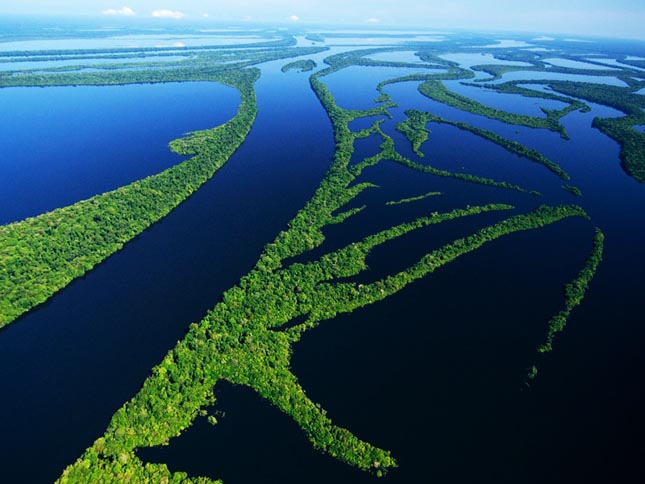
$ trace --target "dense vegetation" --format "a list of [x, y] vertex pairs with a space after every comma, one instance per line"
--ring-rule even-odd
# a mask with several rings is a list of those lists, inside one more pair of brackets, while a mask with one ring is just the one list
[[[361, 440], [345, 429], [335, 426], [322, 408], [310, 400], [290, 369], [291, 348], [304, 332], [329, 319], [384, 299], [459, 257], [501, 237], [520, 231], [532, 230], [572, 217], [586, 217], [585, 211], [576, 206], [540, 207], [531, 213], [514, 215], [428, 253], [406, 269], [368, 284], [357, 284], [346, 279], [367, 270], [366, 258], [372, 249], [420, 228], [493, 211], [512, 210], [510, 205], [498, 204], [460, 208], [444, 213], [435, 213], [385, 229], [307, 263], [285, 263], [289, 259], [320, 246], [324, 242], [323, 228], [331, 224], [345, 223], [363, 209], [342, 209], [361, 192], [375, 186], [358, 180], [364, 169], [386, 159], [399, 160], [392, 140], [381, 131], [378, 121], [369, 129], [354, 133], [347, 126], [356, 118], [387, 113], [388, 105], [362, 111], [340, 109], [321, 78], [339, 69], [331, 60], [330, 67], [311, 75], [311, 85], [332, 120], [337, 149], [330, 169], [311, 199], [272, 243], [266, 246], [254, 269], [223, 295], [222, 299], [200, 323], [191, 325], [189, 332], [152, 372], [139, 393], [115, 414], [106, 431], [60, 478], [61, 483], [84, 482], [153, 482], [212, 482], [206, 479], [190, 480], [184, 473], [171, 473], [164, 464], [145, 464], [135, 455], [138, 448], [163, 445], [189, 427], [203, 409], [214, 402], [213, 387], [221, 380], [250, 387], [290, 416], [299, 424], [314, 446], [343, 461], [381, 476], [397, 463], [390, 453]], [[375, 134], [384, 138], [381, 154], [368, 162], [350, 166], [355, 140]]]
[[541, 353], [552, 351], [552, 345], [556, 334], [563, 331], [573, 309], [581, 303], [584, 297], [590, 282], [594, 277], [599, 265], [602, 260], [604, 247], [604, 235], [601, 230], [597, 228], [594, 235], [592, 252], [586, 261], [584, 266], [576, 278], [565, 286], [565, 308], [552, 318], [548, 324], [548, 331], [546, 341], [537, 349]]
[[[194, 192], [221, 167], [243, 142], [253, 123], [257, 109], [253, 86], [259, 75], [258, 69], [233, 69], [232, 64], [216, 65], [205, 69], [198, 63], [178, 68], [123, 71], [91, 72], [82, 71], [37, 73], [27, 70], [17, 74], [0, 74], [0, 87], [20, 86], [97, 85], [119, 85], [135, 83], [196, 81], [213, 81], [231, 86], [240, 91], [241, 103], [237, 114], [232, 120], [214, 129], [199, 131], [170, 143], [171, 149], [180, 155], [195, 155], [191, 159], [158, 174], [117, 189], [42, 215], [0, 227], [0, 269], [4, 277], [0, 278], [0, 327], [4, 326], [47, 299], [122, 247], [125, 243], [162, 218]], [[242, 66], [323, 51], [319, 48], [253, 50], [252, 59], [233, 64]], [[239, 49], [232, 56], [248, 57], [250, 51]], [[204, 56], [221, 59], [224, 54], [205, 52]], [[224, 58], [231, 60], [227, 52]]]
[[[476, 82], [485, 82], [502, 79], [504, 74], [515, 71], [544, 72], [574, 75], [615, 77], [625, 83], [627, 87], [585, 82], [544, 80], [512, 81], [499, 84], [489, 84], [484, 87], [507, 93], [516, 93], [525, 96], [538, 97], [571, 103], [569, 107], [562, 111], [552, 111], [544, 110], [550, 123], [556, 128], [556, 117], [579, 108], [586, 112], [590, 109], [577, 99], [580, 99], [612, 107], [626, 114], [626, 116], [617, 118], [595, 118], [593, 126], [618, 142], [621, 146], [620, 158], [623, 169], [631, 176], [640, 182], [645, 182], [645, 133], [638, 132], [633, 126], [645, 123], [645, 97], [635, 93], [645, 86], [645, 77], [643, 72], [629, 66], [640, 67], [637, 61], [629, 60], [622, 56], [620, 61], [625, 67], [596, 70], [562, 67], [543, 62], [546, 57], [559, 57], [567, 60], [580, 61], [577, 57], [562, 53], [557, 54], [551, 51], [544, 53], [533, 52], [529, 53], [516, 50], [499, 55], [501, 59], [528, 62], [531, 66], [486, 65], [473, 66], [473, 70], [484, 71], [491, 75], [491, 79], [480, 79]], [[553, 90], [576, 99], [545, 92], [538, 92], [521, 87], [520, 84], [542, 84], [550, 86]], [[583, 62], [607, 68], [605, 64], [586, 57]]]
[[[191, 425], [215, 400], [212, 388], [221, 380], [249, 387], [296, 421], [313, 445], [337, 459], [380, 476], [398, 464], [390, 452], [359, 439], [347, 429], [336, 426], [321, 406], [311, 401], [290, 368], [293, 343], [322, 322], [382, 300], [458, 258], [500, 238], [521, 231], [535, 230], [571, 217], [588, 217], [579, 206], [541, 206], [528, 213], [514, 213], [496, 224], [476, 228], [479, 214], [517, 212], [513, 206], [500, 203], [461, 207], [441, 213], [436, 212], [381, 230], [303, 264], [291, 260], [324, 244], [324, 227], [348, 222], [366, 207], [347, 208], [363, 191], [378, 188], [360, 179], [365, 170], [382, 162], [396, 162], [424, 175], [455, 178], [463, 181], [534, 194], [516, 185], [464, 173], [454, 173], [414, 162], [400, 154], [393, 139], [381, 129], [382, 119], [355, 133], [348, 128], [353, 120], [375, 116], [391, 117], [389, 110], [396, 106], [383, 88], [395, 82], [423, 82], [419, 89], [433, 99], [461, 109], [512, 124], [549, 129], [567, 137], [559, 119], [573, 110], [586, 108], [581, 102], [551, 93], [538, 93], [507, 82], [498, 86], [499, 91], [568, 102], [569, 107], [558, 111], [543, 110], [547, 118], [516, 115], [493, 109], [448, 90], [439, 80], [472, 78], [475, 74], [437, 56], [435, 51], [421, 49], [418, 56], [432, 66], [368, 59], [369, 54], [398, 49], [369, 49], [334, 55], [325, 60], [328, 66], [310, 77], [311, 86], [331, 119], [336, 149], [330, 169], [309, 202], [262, 252], [254, 268], [221, 298], [199, 323], [191, 324], [186, 337], [154, 368], [138, 393], [115, 413], [106, 430], [60, 478], [60, 483], [101, 482], [213, 482], [207, 478], [192, 478], [181, 472], [172, 472], [163, 464], [143, 463], [136, 453], [139, 448], [166, 445]], [[173, 151], [193, 158], [152, 177], [35, 218], [0, 227], [0, 268], [7, 277], [0, 278], [0, 326], [16, 318], [119, 249], [123, 244], [168, 213], [214, 174], [245, 139], [257, 111], [253, 86], [260, 72], [243, 68], [266, 61], [312, 54], [324, 49], [204, 50], [185, 61], [167, 63], [165, 70], [127, 71], [133, 64], [119, 63], [101, 72], [67, 72], [71, 67], [0, 74], [0, 86], [97, 85], [194, 80], [218, 81], [238, 88], [242, 100], [237, 116], [222, 126], [170, 142]], [[369, 270], [365, 261], [373, 249], [422, 228], [466, 218], [473, 221], [472, 233], [425, 254], [408, 268], [366, 284], [352, 282], [351, 277]], [[410, 67], [437, 71], [385, 80], [377, 85], [379, 106], [364, 110], [341, 109], [322, 79], [349, 66], [380, 67]], [[428, 137], [428, 122], [446, 123], [489, 140], [513, 153], [541, 164], [566, 181], [570, 176], [542, 154], [490, 131], [409, 109], [406, 120], [395, 127], [408, 138], [417, 156]], [[547, 341], [538, 351], [549, 352], [555, 333], [562, 331], [572, 309], [581, 302], [602, 258], [603, 235], [598, 229], [593, 251], [577, 278], [565, 287], [566, 307], [549, 322]], [[376, 135], [381, 141], [379, 153], [351, 165], [356, 140]], [[313, 60], [298, 60], [282, 67], [283, 72], [293, 69], [310, 70], [317, 66]], [[422, 200], [439, 194], [435, 191], [385, 203], [393, 206]], [[578, 85], [553, 88], [569, 95], [594, 100], [593, 95], [581, 96]], [[630, 150], [632, 160], [641, 142], [637, 138]], [[93, 52], [78, 51], [73, 56], [97, 55]], [[579, 189], [566, 184], [565, 189], [579, 195]], [[141, 55], [125, 50], [114, 55]], [[294, 45], [287, 37], [277, 44]], [[607, 93], [596, 96], [607, 100]]]
[[396, 126], [396, 130], [404, 134], [411, 144], [414, 153], [421, 157], [425, 156], [420, 147], [427, 141], [430, 131], [426, 126], [428, 122], [427, 118], [421, 112], [409, 110], [406, 113], [407, 118]]
[[211, 76], [210, 80], [220, 82], [237, 88], [241, 95], [241, 103], [236, 116], [225, 124], [213, 129], [195, 132], [186, 137], [169, 143], [174, 152], [184, 155], [194, 155], [191, 159], [157, 174], [117, 189], [42, 215], [0, 227], [0, 269], [4, 277], [0, 278], [0, 328], [35, 306], [44, 302], [55, 293], [121, 248], [127, 242], [167, 214], [195, 191], [223, 165], [244, 140], [254, 121], [257, 109], [253, 86], [260, 73], [254, 69], [223, 73]]
[[614, 108], [626, 114], [626, 116], [615, 118], [606, 118], [596, 117], [593, 122], [593, 126], [599, 129], [605, 134], [617, 141], [621, 146], [620, 156], [623, 168], [630, 175], [640, 182], [645, 182], [645, 134], [634, 129], [634, 126], [645, 124], [645, 96], [634, 93], [634, 88], [561, 81], [552, 81], [548, 84], [555, 90], [564, 94], [578, 97], [588, 101], [606, 105]]
[[[116, 56], [139, 55], [147, 55], [162, 52], [174, 55], [195, 51], [210, 51], [216, 49], [220, 51], [224, 50], [239, 49], [261, 49], [268, 50], [285, 48], [295, 46], [297, 42], [290, 34], [280, 35], [280, 38], [276, 40], [266, 40], [262, 42], [255, 42], [244, 44], [239, 44], [233, 47], [229, 45], [203, 45], [187, 47], [183, 46], [149, 47], [126, 47], [106, 49], [101, 48], [95, 49], [70, 49], [58, 50], [54, 49], [36, 50], [28, 50], [5, 51], [1, 53], [3, 57], [17, 58], [36, 57], [45, 57], [49, 60], [71, 56], [94, 56], [108, 54], [112, 54]], [[146, 34], [150, 31], [144, 31]]]
[[422, 195], [411, 197], [406, 198], [394, 201], [390, 201], [386, 202], [386, 206], [393, 206], [423, 200], [430, 197], [441, 195], [441, 192], [429, 192]]
[[581, 196], [582, 194], [581, 190], [577, 187], [570, 185], [563, 185], [563, 188], [575, 196]]
[[[64, 86], [75, 85], [120, 85], [136, 83], [176, 82], [191, 81], [207, 81], [216, 75], [220, 75], [256, 65], [260, 63], [318, 53], [327, 49], [323, 47], [309, 47], [307, 48], [288, 48], [261, 50], [238, 50], [228, 53], [206, 51], [183, 61], [150, 65], [150, 63], [132, 64], [119, 64], [111, 66], [99, 65], [67, 66], [36, 70], [23, 70], [15, 72], [0, 72], [0, 87]], [[90, 68], [95, 70], [76, 70]], [[144, 67], [147, 69], [132, 69]]]
[[317, 66], [316, 62], [311, 59], [298, 60], [284, 65], [281, 69], [282, 72], [285, 73], [291, 70], [297, 70], [301, 72], [306, 72], [311, 71]]
[[516, 185], [503, 181], [498, 181], [468, 173], [458, 172], [451, 172], [447, 170], [439, 169], [428, 164], [419, 164], [400, 154], [395, 148], [394, 140], [377, 126], [375, 126], [372, 131], [379, 135], [383, 141], [381, 145], [381, 152], [371, 157], [367, 158], [351, 167], [352, 172], [357, 175], [365, 168], [376, 164], [384, 160], [390, 160], [412, 169], [437, 176], [443, 177], [454, 178], [462, 181], [517, 191], [523, 193], [529, 193], [533, 195], [541, 195], [536, 191], [530, 191]]
[[432, 122], [446, 124], [456, 127], [461, 130], [470, 132], [480, 137], [490, 141], [502, 147], [512, 153], [543, 165], [558, 176], [564, 180], [569, 180], [570, 176], [557, 164], [540, 153], [536, 150], [530, 149], [518, 142], [503, 137], [492, 131], [476, 127], [463, 122], [456, 122], [428, 113], [424, 113], [414, 110], [409, 110], [405, 112], [411, 125], [415, 129], [406, 128], [406, 134], [409, 133], [413, 136], [412, 142], [414, 147], [419, 141], [422, 136], [414, 134], [414, 129], [422, 133], [426, 130], [425, 125]]
[[[615, 118], [606, 118], [596, 117], [592, 125], [618, 142], [621, 146], [620, 156], [623, 169], [631, 176], [641, 182], [645, 182], [645, 134], [634, 129], [635, 126], [645, 123], [645, 97], [636, 93], [637, 89], [642, 88], [642, 83], [636, 82], [631, 77], [622, 80], [628, 81], [628, 87], [622, 87], [581, 82], [565, 81], [547, 81], [543, 80], [523, 81], [521, 82], [549, 86], [553, 91], [577, 98], [611, 107], [627, 115]], [[539, 92], [522, 87], [518, 81], [511, 81], [500, 84], [483, 86], [501, 92], [520, 94], [526, 96], [557, 100], [566, 102], [569, 98], [546, 92]], [[577, 101], [578, 105], [586, 106], [580, 109], [588, 112], [588, 107]]]
[[562, 110], [549, 110], [542, 108], [546, 117], [542, 118], [511, 113], [489, 107], [474, 100], [460, 95], [449, 90], [440, 82], [436, 81], [426, 81], [419, 86], [419, 91], [429, 98], [461, 110], [480, 115], [509, 124], [518, 125], [534, 128], [539, 128], [546, 129], [557, 132], [564, 138], [568, 138], [565, 128], [560, 123], [560, 119], [570, 112], [580, 108], [579, 104], [571, 103], [568, 107]]

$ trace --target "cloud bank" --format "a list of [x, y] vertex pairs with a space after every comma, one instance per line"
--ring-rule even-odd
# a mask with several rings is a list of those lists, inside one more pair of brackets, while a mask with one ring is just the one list
[[152, 17], [161, 18], [166, 18], [181, 19], [185, 17], [184, 13], [180, 11], [176, 11], [164, 9], [156, 10], [150, 13]]
[[132, 8], [125, 6], [121, 7], [123, 8], [117, 9], [107, 9], [102, 11], [103, 16], [104, 15], [111, 16], [132, 16], [136, 15], [136, 13]]

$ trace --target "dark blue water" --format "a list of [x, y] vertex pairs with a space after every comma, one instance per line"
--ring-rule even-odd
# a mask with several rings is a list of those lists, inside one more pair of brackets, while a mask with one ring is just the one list
[[[328, 410], [331, 418], [363, 439], [392, 450], [401, 465], [382, 482], [312, 450], [295, 424], [248, 389], [218, 384], [219, 429], [201, 419], [168, 447], [140, 453], [148, 460], [168, 463], [170, 468], [223, 479], [227, 482], [398, 483], [437, 482], [531, 483], [546, 482], [641, 482], [641, 465], [644, 393], [638, 383], [645, 364], [641, 349], [645, 337], [638, 303], [645, 271], [640, 251], [645, 239], [645, 227], [640, 208], [645, 200], [643, 188], [620, 170], [617, 144], [591, 128], [591, 120], [604, 109], [594, 105], [592, 113], [573, 113], [563, 120], [572, 140], [562, 141], [556, 133], [511, 128], [518, 138], [535, 134], [534, 144], [566, 167], [585, 194], [577, 199], [560, 188], [562, 181], [540, 166], [524, 161], [503, 170], [488, 155], [511, 161], [493, 144], [434, 127], [425, 155], [446, 164], [459, 153], [473, 170], [481, 162], [493, 172], [528, 178], [544, 195], [538, 198], [506, 190], [420, 174], [388, 161], [366, 170], [360, 179], [380, 185], [361, 194], [350, 206], [369, 205], [366, 210], [343, 224], [324, 229], [327, 239], [319, 249], [301, 259], [310, 260], [388, 226], [436, 211], [491, 202], [511, 203], [523, 212], [543, 203], [581, 203], [593, 220], [570, 219], [537, 231], [513, 234], [463, 257], [385, 301], [323, 323], [294, 346], [293, 368], [310, 397]], [[437, 246], [499, 220], [505, 214], [491, 213], [420, 230], [375, 249], [368, 259], [369, 270], [358, 278], [365, 283], [408, 266]], [[557, 339], [554, 352], [541, 359], [534, 349], [544, 341], [547, 321], [563, 307], [562, 285], [576, 276], [590, 250], [594, 224], [602, 227], [607, 237], [605, 260], [582, 307], [576, 308], [564, 334]], [[407, 141], [393, 129], [406, 107], [419, 106], [415, 85], [387, 86], [401, 106], [384, 126], [405, 155], [413, 157]], [[384, 202], [440, 190], [443, 195], [396, 207], [387, 207]], [[374, 153], [380, 141], [376, 136], [357, 142], [356, 160]], [[530, 389], [524, 385], [527, 368], [536, 362], [541, 372]], [[336, 85], [350, 99], [354, 83]], [[498, 122], [479, 120], [484, 128], [497, 130]], [[368, 126], [364, 120], [353, 129]]]
[[[574, 201], [586, 207], [593, 221], [570, 220], [536, 232], [512, 235], [459, 260], [386, 301], [325, 323], [304, 337], [294, 350], [293, 368], [311, 397], [329, 411], [332, 420], [379, 444], [385, 442], [399, 458], [401, 468], [392, 472], [387, 482], [639, 482], [644, 478], [639, 456], [643, 449], [640, 439], [645, 426], [642, 409], [645, 394], [638, 384], [645, 362], [640, 349], [645, 338], [639, 303], [645, 268], [640, 249], [645, 238], [641, 208], [645, 198], [644, 188], [619, 169], [617, 144], [590, 128], [594, 113], [576, 113], [564, 119], [572, 141], [562, 143], [559, 158], [586, 195], [575, 200], [553, 196], [532, 202], [517, 194], [504, 200], [527, 208], [533, 203]], [[561, 285], [576, 274], [590, 248], [591, 227], [596, 223], [607, 235], [605, 259], [584, 303], [573, 315], [565, 332], [556, 342], [555, 351], [546, 358], [535, 358], [534, 348], [543, 340], [546, 322], [562, 305]], [[407, 266], [447, 236], [431, 227], [377, 249], [367, 260], [374, 278]], [[414, 203], [429, 211], [440, 209], [454, 188], [447, 179], [413, 189], [418, 193], [435, 188], [446, 194]], [[384, 187], [402, 182], [400, 167], [386, 165], [374, 169], [368, 179]], [[445, 133], [427, 145], [426, 154], [458, 153], [464, 149]], [[480, 201], [487, 189], [490, 202], [500, 198], [488, 188], [462, 184], [459, 196]], [[522, 389], [523, 371], [537, 359], [541, 373], [531, 389]], [[361, 482], [369, 478], [346, 477], [331, 471], [316, 476], [311, 482]], [[341, 240], [340, 228], [329, 236], [341, 247], [352, 237]], [[403, 87], [399, 90], [395, 100], [404, 103]], [[483, 222], [473, 218], [469, 228], [473, 230]], [[530, 178], [544, 186], [548, 178]], [[364, 215], [364, 225], [375, 218]], [[538, 147], [548, 152], [548, 142]], [[471, 144], [466, 136], [458, 143]], [[466, 220], [458, 231], [468, 229]]]
[[[246, 142], [216, 176], [177, 209], [82, 279], [75, 281], [47, 304], [0, 331], [0, 378], [3, 398], [0, 407], [0, 461], [6, 482], [52, 482], [72, 462], [104, 431], [113, 413], [137, 391], [149, 371], [184, 334], [190, 322], [199, 321], [225, 291], [253, 266], [263, 246], [272, 240], [313, 193], [332, 158], [331, 124], [310, 89], [307, 76], [286, 76], [280, 72], [281, 63], [268, 64], [257, 84], [258, 118]], [[88, 144], [87, 157], [100, 154], [103, 145]], [[146, 122], [154, 125], [157, 113], [152, 109]], [[124, 123], [144, 117], [140, 112], [136, 117], [123, 116]], [[39, 465], [32, 466], [34, 455], [39, 455]], [[162, 138], [157, 140], [162, 146], [168, 141]], [[155, 86], [139, 86], [143, 90]]]
[[[500, 483], [643, 482], [642, 464], [645, 396], [641, 383], [644, 366], [641, 292], [645, 271], [641, 251], [645, 242], [644, 189], [620, 169], [617, 144], [590, 127], [593, 117], [604, 111], [596, 105], [591, 113], [571, 113], [563, 121], [572, 139], [565, 142], [555, 133], [513, 127], [477, 116], [477, 125], [531, 144], [564, 166], [585, 195], [575, 198], [560, 188], [562, 181], [539, 165], [511, 156], [497, 146], [449, 127], [434, 125], [422, 159], [413, 154], [406, 139], [393, 129], [409, 107], [425, 110], [435, 106], [408, 83], [385, 88], [400, 105], [383, 127], [402, 153], [416, 161], [448, 165], [459, 159], [466, 169], [530, 184], [545, 194], [540, 197], [418, 173], [388, 161], [366, 170], [360, 179], [380, 186], [362, 193], [350, 206], [368, 205], [364, 212], [324, 231], [327, 239], [316, 255], [339, 248], [377, 230], [436, 211], [492, 202], [512, 203], [520, 213], [543, 203], [580, 203], [592, 220], [572, 219], [539, 230], [507, 236], [459, 259], [383, 302], [322, 323], [294, 346], [293, 369], [310, 397], [326, 409], [333, 421], [372, 443], [391, 450], [401, 465], [382, 481], [313, 450], [295, 423], [248, 389], [219, 383], [216, 388], [219, 425], [213, 427], [202, 418], [167, 447], [139, 452], [144, 461], [167, 463], [171, 470], [223, 479], [227, 483], [271, 482], [290, 483]], [[252, 266], [261, 250], [310, 196], [331, 160], [333, 143], [329, 121], [310, 90], [306, 74], [278, 72], [284, 61], [266, 65], [258, 85], [259, 115], [249, 139], [215, 177], [173, 213], [43, 307], [0, 332], [0, 377], [5, 397], [0, 408], [1, 460], [4, 474], [10, 482], [50, 482], [103, 431], [113, 412], [136, 391], [150, 368], [216, 300]], [[364, 283], [409, 266], [430, 250], [502, 218], [505, 213], [491, 213], [422, 229], [372, 251]], [[607, 234], [605, 259], [582, 306], [576, 309], [552, 353], [540, 359], [534, 349], [543, 342], [548, 319], [563, 307], [562, 285], [572, 279], [584, 264], [596, 224]], [[356, 84], [354, 75], [334, 80], [333, 92], [365, 108], [378, 93], [365, 90], [388, 70], [375, 68], [369, 82]], [[439, 190], [442, 195], [390, 208], [385, 202]], [[374, 154], [380, 140], [374, 136], [358, 143], [356, 157]], [[530, 389], [524, 385], [527, 368], [537, 362], [540, 372]]]
[[443, 71], [430, 70], [421, 68], [381, 67], [351, 66], [324, 77], [323, 81], [333, 93], [339, 106], [346, 109], [369, 109], [375, 106], [373, 100], [380, 95], [376, 88], [379, 82], [388, 79], [416, 74], [439, 73]]
[[236, 115], [240, 95], [235, 89], [215, 83], [201, 82], [98, 87], [0, 88], [0, 143], [3, 147], [3, 155], [0, 161], [0, 224], [18, 220], [79, 201], [161, 171], [179, 162], [182, 158], [170, 152], [166, 143], [191, 131], [217, 126]]

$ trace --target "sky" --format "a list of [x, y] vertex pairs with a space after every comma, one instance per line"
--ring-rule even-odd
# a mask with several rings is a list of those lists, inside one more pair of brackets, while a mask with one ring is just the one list
[[432, 29], [458, 28], [484, 30], [500, 30], [645, 39], [645, 0], [504, 0], [296, 0], [91, 0], [0, 0], [0, 14], [90, 15], [117, 18], [172, 20], [177, 22], [200, 21], [283, 23], [381, 26], [385, 28], [417, 27]]

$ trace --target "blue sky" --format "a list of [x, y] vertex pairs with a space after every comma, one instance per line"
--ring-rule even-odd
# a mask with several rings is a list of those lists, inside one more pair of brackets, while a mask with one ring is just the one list
[[191, 0], [0, 0], [0, 14], [31, 14], [102, 15], [114, 17], [147, 18], [170, 18], [179, 22], [200, 19], [227, 21], [290, 22], [306, 24], [313, 23], [328, 23], [342, 25], [380, 25], [385, 27], [470, 28], [485, 30], [512, 30], [551, 33], [606, 36], [621, 38], [645, 38], [645, 0], [541, 0], [530, 2], [519, 0], [381, 0], [358, 1], [336, 0]]

